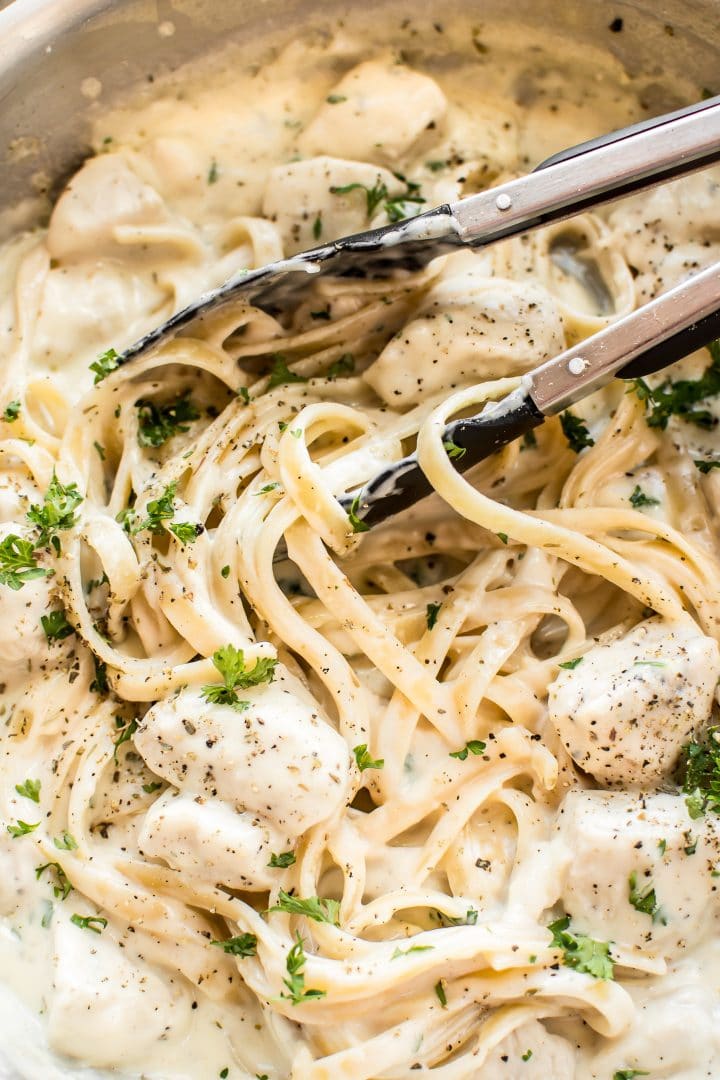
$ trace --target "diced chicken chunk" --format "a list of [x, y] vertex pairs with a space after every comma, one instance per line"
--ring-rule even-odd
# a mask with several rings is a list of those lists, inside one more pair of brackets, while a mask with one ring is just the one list
[[463, 259], [460, 272], [445, 275], [430, 291], [416, 315], [387, 345], [365, 375], [367, 381], [387, 404], [401, 406], [411, 405], [441, 390], [522, 373], [562, 350], [564, 343], [561, 319], [554, 299], [542, 286], [489, 277]]
[[[263, 201], [263, 215], [276, 223], [282, 237], [285, 251], [288, 255], [346, 235], [367, 229], [374, 213], [382, 211], [382, 199], [376, 209], [369, 207], [367, 193], [384, 187], [390, 195], [398, 195], [406, 188], [389, 170], [370, 164], [324, 156], [320, 156], [275, 167], [270, 173]], [[346, 189], [351, 185], [358, 185], [351, 190], [339, 191], [332, 189]]]
[[372, 60], [360, 64], [347, 73], [332, 91], [300, 139], [300, 150], [307, 154], [321, 153], [330, 146], [337, 156], [361, 160], [394, 163], [411, 148], [430, 125], [437, 125], [445, 114], [446, 102], [444, 95], [434, 80], [403, 65]]
[[226, 803], [216, 799], [204, 799], [170, 790], [160, 797], [148, 811], [139, 838], [139, 848], [144, 855], [162, 859], [173, 868], [215, 883], [242, 890], [267, 890], [277, 882], [277, 871], [268, 867], [272, 853], [279, 854], [292, 848], [291, 840], [280, 832], [266, 819], [246, 813], [239, 813]]
[[637, 625], [633, 630], [616, 641], [592, 647], [575, 668], [561, 671], [549, 691], [550, 718], [568, 751], [579, 766], [604, 783], [650, 783], [669, 773], [682, 746], [710, 716], [713, 696], [720, 674], [720, 654], [717, 643], [689, 622], [672, 623], [654, 617]]
[[226, 705], [208, 704], [199, 689], [185, 689], [172, 698], [157, 703], [149, 710], [135, 736], [135, 745], [151, 769], [185, 793], [221, 799], [238, 810], [263, 815], [287, 836], [295, 837], [332, 814], [345, 800], [349, 785], [350, 765], [348, 748], [299, 681], [278, 666], [274, 683], [241, 691], [250, 706], [242, 713]]
[[190, 1010], [184, 994], [140, 962], [134, 962], [112, 941], [77, 927], [58, 914], [54, 921], [53, 992], [50, 998], [47, 1018], [49, 1043], [56, 1052], [80, 1059], [86, 1064], [101, 1067], [124, 1066], [134, 1062], [142, 1062], [160, 1039], [167, 1038], [173, 1031], [184, 1032], [190, 1020]]
[[720, 820], [714, 814], [692, 821], [682, 796], [670, 794], [636, 795], [623, 792], [584, 791], [574, 790], [566, 796], [557, 818], [557, 833], [568, 854], [561, 897], [566, 911], [572, 916], [574, 926], [595, 938], [644, 949], [667, 957], [700, 939], [715, 919], [718, 882], [712, 875], [720, 856]]
[[490, 1052], [480, 1071], [483, 1080], [573, 1080], [575, 1073], [575, 1052], [568, 1040], [550, 1033], [539, 1021], [529, 1021], [516, 1029]]

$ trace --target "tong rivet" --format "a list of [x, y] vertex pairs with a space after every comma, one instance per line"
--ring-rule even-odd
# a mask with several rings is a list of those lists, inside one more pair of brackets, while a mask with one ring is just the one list
[[587, 366], [587, 361], [581, 357], [573, 357], [568, 364], [568, 369], [571, 375], [579, 376], [583, 374]]
[[496, 206], [499, 210], [504, 211], [508, 210], [512, 205], [512, 200], [509, 195], [505, 193], [500, 193], [496, 199]]

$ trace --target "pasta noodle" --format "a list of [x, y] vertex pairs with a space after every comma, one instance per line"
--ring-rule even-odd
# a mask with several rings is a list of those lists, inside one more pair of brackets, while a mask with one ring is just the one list
[[[42, 1012], [42, 1043], [60, 1059], [145, 1077], [265, 1077], [269, 1080], [399, 1080], [426, 1072], [438, 1079], [715, 1075], [720, 1059], [710, 994], [718, 972], [716, 880], [720, 848], [712, 726], [720, 664], [717, 426], [720, 355], [703, 350], [646, 383], [609, 387], [463, 476], [442, 433], [446, 423], [510, 392], [533, 365], [587, 336], [719, 254], [710, 200], [715, 171], [482, 252], [463, 251], [382, 280], [321, 277], [297, 310], [270, 313], [239, 303], [140, 360], [118, 366], [118, 351], [213, 283], [327, 238], [397, 218], [520, 172], [577, 132], [575, 140], [634, 119], [643, 90], [598, 51], [592, 81], [579, 60], [565, 62], [562, 87], [488, 28], [489, 69], [458, 27], [454, 39], [409, 59], [348, 35], [291, 45], [248, 74], [224, 68], [98, 119], [97, 151], [67, 186], [45, 229], [4, 249], [0, 449], [0, 669], [2, 681], [0, 892], [3, 1037], [19, 1075], [53, 1075], [9, 1036]], [[436, 494], [399, 519], [365, 533], [337, 501], [414, 447]], [[493, 69], [497, 89], [473, 90], [484, 128], [462, 102], [467, 81]], [[559, 127], [544, 109], [554, 94]], [[686, 1040], [686, 1011], [698, 1037]]]

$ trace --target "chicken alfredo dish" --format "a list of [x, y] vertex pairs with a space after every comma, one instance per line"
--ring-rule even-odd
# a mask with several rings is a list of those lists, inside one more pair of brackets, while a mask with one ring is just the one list
[[[444, 421], [512, 390], [524, 372], [720, 257], [718, 172], [707, 172], [481, 252], [461, 251], [387, 280], [322, 279], [302, 307], [274, 314], [240, 305], [127, 367], [117, 354], [192, 298], [232, 275], [350, 232], [395, 220], [525, 172], [550, 152], [699, 95], [628, 75], [603, 49], [563, 53], [497, 29], [407, 22], [376, 40], [341, 29], [252, 57], [237, 54], [146, 89], [124, 107], [97, 113], [94, 152], [62, 191], [45, 228], [17, 236], [0, 250], [0, 709], [0, 1043], [12, 1075], [284, 1080], [467, 1080], [719, 1076], [720, 745], [714, 735], [720, 656], [720, 346], [698, 352], [662, 374], [605, 389], [462, 477], [453, 466], [461, 448], [441, 441]], [[437, 494], [389, 525], [369, 531], [335, 501], [415, 446]], [[290, 558], [272, 565], [281, 541]]]

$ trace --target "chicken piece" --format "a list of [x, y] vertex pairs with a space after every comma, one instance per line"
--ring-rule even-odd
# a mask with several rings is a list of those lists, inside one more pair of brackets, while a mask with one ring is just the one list
[[161, 858], [173, 868], [214, 883], [241, 890], [266, 891], [276, 884], [278, 871], [268, 867], [272, 853], [279, 854], [290, 849], [293, 843], [263, 818], [237, 812], [226, 803], [216, 799], [206, 799], [170, 790], [159, 797], [147, 813], [138, 842], [141, 853], [150, 857]]
[[651, 783], [671, 772], [682, 746], [710, 716], [714, 693], [720, 674], [720, 653], [716, 641], [704, 635], [690, 621], [673, 623], [654, 618], [642, 622], [616, 641], [596, 645], [587, 652], [577, 666], [561, 672], [549, 690], [549, 712], [551, 721], [568, 751], [579, 766], [602, 783]]
[[308, 155], [321, 153], [331, 147], [337, 157], [392, 164], [411, 149], [425, 130], [438, 125], [447, 110], [445, 96], [434, 80], [401, 64], [372, 60], [361, 63], [346, 74], [334, 88], [299, 140], [300, 151]]
[[568, 856], [562, 888], [562, 903], [572, 918], [573, 927], [597, 939], [643, 949], [668, 957], [700, 940], [716, 918], [718, 880], [712, 876], [720, 855], [720, 821], [714, 813], [696, 821], [690, 818], [683, 796], [668, 794], [647, 795], [613, 792], [573, 790], [565, 797], [556, 822], [557, 835]]
[[[398, 195], [405, 190], [405, 185], [386, 169], [365, 163], [326, 156], [320, 156], [275, 167], [270, 173], [263, 201], [263, 214], [276, 224], [282, 236], [285, 253], [289, 255], [345, 235], [368, 229], [372, 217], [383, 214], [383, 200], [379, 199], [376, 207], [370, 206], [368, 193], [386, 191], [389, 196]], [[346, 189], [351, 185], [358, 185], [343, 192], [332, 189]]]
[[481, 266], [477, 271], [465, 258], [460, 264], [460, 272], [443, 276], [430, 291], [413, 319], [393, 337], [365, 374], [365, 379], [386, 403], [400, 407], [410, 406], [439, 391], [500, 377], [521, 374], [562, 350], [564, 343], [561, 319], [554, 299], [543, 287], [526, 282], [520, 285], [506, 279], [486, 277]]
[[279, 666], [273, 683], [241, 691], [250, 706], [241, 713], [229, 706], [207, 703], [199, 689], [186, 689], [169, 699], [158, 702], [148, 712], [135, 735], [135, 745], [151, 769], [183, 792], [220, 799], [241, 813], [260, 814], [289, 837], [297, 837], [312, 826], [332, 815], [344, 802], [349, 790], [350, 758], [346, 743], [327, 721], [298, 679]]

